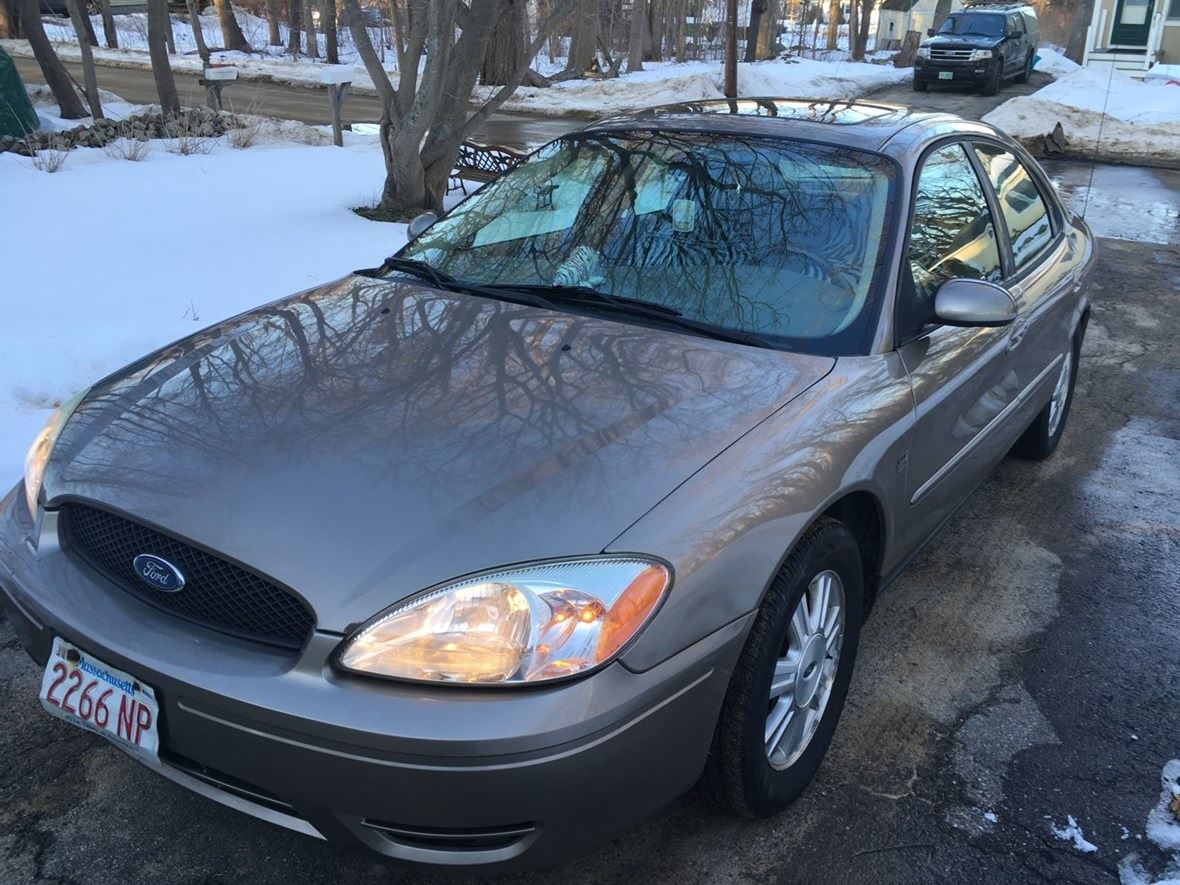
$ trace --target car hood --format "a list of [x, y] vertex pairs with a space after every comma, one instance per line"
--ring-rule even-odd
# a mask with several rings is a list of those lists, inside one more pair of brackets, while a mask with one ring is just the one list
[[50, 507], [75, 497], [123, 512], [254, 568], [294, 589], [312, 604], [321, 630], [343, 631], [391, 604], [446, 579], [509, 563], [598, 552], [700, 467], [763, 418], [831, 371], [834, 360], [739, 345], [582, 314], [557, 312], [384, 280], [354, 276], [232, 319], [163, 350], [95, 385], [61, 433], [46, 473], [45, 488]]

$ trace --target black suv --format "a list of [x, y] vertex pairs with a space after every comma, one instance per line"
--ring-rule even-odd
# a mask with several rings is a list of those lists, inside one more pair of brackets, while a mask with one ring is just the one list
[[915, 91], [926, 91], [931, 82], [978, 86], [985, 95], [995, 95], [1006, 78], [1026, 83], [1031, 73], [1039, 40], [1039, 25], [1035, 11], [1026, 4], [975, 4], [949, 15], [937, 30], [931, 29], [919, 48], [915, 62], [913, 86]]

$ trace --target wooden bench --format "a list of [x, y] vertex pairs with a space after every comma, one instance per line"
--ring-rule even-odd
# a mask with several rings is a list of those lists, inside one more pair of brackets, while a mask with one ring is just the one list
[[455, 190], [460, 190], [466, 195], [465, 179], [485, 183], [493, 180], [520, 163], [528, 156], [526, 152], [503, 146], [491, 145], [468, 141], [461, 144], [455, 165], [449, 177], [448, 193]]

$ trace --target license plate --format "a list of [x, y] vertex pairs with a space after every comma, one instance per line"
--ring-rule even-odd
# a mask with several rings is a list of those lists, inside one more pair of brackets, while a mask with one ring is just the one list
[[40, 692], [41, 703], [49, 713], [153, 759], [158, 755], [159, 708], [153, 689], [131, 676], [100, 661], [60, 638], [56, 638], [44, 672]]
[[952, 80], [954, 75], [953, 71], [941, 71], [937, 73], [940, 80]]

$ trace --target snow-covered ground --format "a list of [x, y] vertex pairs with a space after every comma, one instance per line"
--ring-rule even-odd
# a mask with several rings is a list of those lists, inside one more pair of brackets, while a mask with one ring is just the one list
[[[547, 88], [521, 87], [504, 106], [504, 110], [551, 114], [566, 113], [594, 115], [665, 103], [723, 97], [723, 67], [717, 62], [645, 63], [644, 71], [605, 80], [576, 80], [557, 83]], [[898, 69], [888, 65], [841, 61], [823, 61], [808, 59], [785, 59], [738, 64], [738, 93], [747, 96], [784, 96], [808, 98], [853, 98], [883, 86], [905, 81], [912, 76], [912, 69]], [[477, 87], [477, 94], [484, 94], [484, 87]]]
[[350, 135], [345, 149], [285, 142], [236, 150], [219, 141], [210, 153], [176, 157], [155, 140], [147, 157], [138, 163], [114, 158], [97, 149], [75, 149], [55, 175], [35, 170], [30, 159], [0, 153], [3, 207], [19, 216], [19, 224], [6, 224], [0, 246], [4, 283], [0, 292], [0, 482], [11, 483], [18, 479], [25, 449], [53, 407], [79, 389], [142, 354], [237, 312], [378, 263], [405, 242], [404, 226], [365, 221], [349, 208], [374, 202], [383, 181], [383, 160], [376, 139]]
[[[520, 88], [502, 109], [552, 115], [595, 115], [668, 102], [722, 97], [723, 70], [720, 61], [646, 62], [644, 71], [604, 80], [582, 79], [559, 82], [548, 88]], [[802, 50], [803, 57], [739, 65], [739, 89], [742, 95], [841, 98], [856, 97], [883, 86], [907, 80], [913, 72], [883, 64], [849, 61], [845, 35], [842, 50]], [[235, 14], [255, 52], [213, 52], [213, 61], [236, 65], [241, 79], [263, 79], [296, 85], [319, 87], [323, 61], [322, 41], [320, 59], [293, 58], [279, 47], [268, 47], [266, 21], [238, 9]], [[95, 59], [105, 64], [148, 68], [150, 64], [146, 50], [146, 15], [117, 15], [120, 49], [94, 48]], [[178, 53], [171, 59], [174, 70], [199, 73], [203, 66], [196, 53], [192, 30], [186, 17], [173, 15], [173, 27]], [[46, 31], [63, 60], [78, 61], [81, 55], [69, 19], [46, 19]], [[373, 82], [361, 64], [346, 30], [340, 30], [340, 63], [354, 67], [353, 90], [373, 93]], [[199, 20], [208, 46], [215, 47], [223, 43], [216, 17], [211, 11]], [[540, 55], [532, 66], [548, 76], [564, 68], [565, 58]], [[385, 32], [371, 28], [373, 43], [384, 54], [386, 70], [396, 69], [393, 52], [384, 48]], [[0, 40], [0, 45], [14, 55], [31, 56], [26, 41]], [[476, 87], [476, 99], [488, 96], [493, 89]], [[93, 16], [96, 33], [102, 36], [101, 19]], [[870, 53], [883, 62], [890, 54]]]
[[1050, 60], [1050, 72], [1059, 74], [1056, 81], [1030, 95], [1013, 98], [985, 116], [984, 120], [1021, 139], [1032, 139], [1049, 133], [1061, 122], [1069, 152], [1081, 156], [1096, 156], [1100, 159], [1173, 165], [1180, 162], [1180, 87], [1160, 81], [1140, 81], [1108, 68], [1080, 67], [1054, 53], [1058, 58]]

